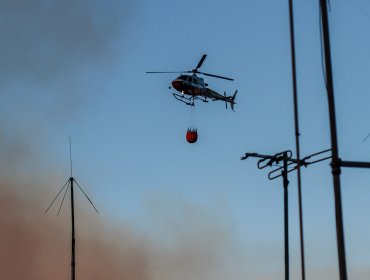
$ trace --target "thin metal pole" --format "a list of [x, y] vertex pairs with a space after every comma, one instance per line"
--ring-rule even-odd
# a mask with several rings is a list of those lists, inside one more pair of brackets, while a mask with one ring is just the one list
[[[291, 55], [292, 67], [292, 73], [293, 93], [294, 109], [295, 131], [296, 155], [298, 162], [300, 161], [300, 144], [299, 139], [300, 135], [299, 128], [298, 102], [297, 86], [296, 69], [295, 41], [294, 22], [293, 0], [289, 0], [289, 7], [290, 29]], [[299, 214], [300, 236], [301, 258], [301, 268], [302, 280], [305, 280], [305, 270], [304, 247], [304, 242], [303, 219], [302, 194], [301, 189], [301, 172], [300, 165], [297, 165], [297, 176], [298, 198]]]
[[332, 168], [334, 192], [335, 206], [336, 224], [337, 240], [340, 280], [347, 280], [346, 259], [345, 252], [344, 231], [343, 224], [342, 205], [341, 196], [340, 177], [341, 169], [338, 148], [337, 137], [336, 118], [335, 113], [334, 90], [332, 73], [331, 52], [328, 18], [327, 5], [326, 0], [320, 0], [321, 14], [322, 19], [323, 39], [325, 58], [326, 81], [328, 102], [331, 138], [332, 158], [332, 162], [331, 164]]
[[72, 177], [72, 169], [73, 171], [72, 164], [72, 154], [71, 141], [71, 137], [69, 136], [70, 151], [70, 167], [71, 179]]
[[289, 231], [288, 222], [289, 224], [288, 215], [288, 187], [289, 183], [288, 178], [288, 162], [286, 156], [286, 152], [284, 155], [285, 159], [283, 164], [284, 164], [282, 172], [283, 181], [284, 193], [284, 228], [285, 248], [285, 280], [289, 280]]
[[72, 247], [71, 266], [71, 279], [74, 280], [75, 280], [75, 233], [74, 214], [74, 193], [73, 184], [74, 180], [72, 176], [70, 179], [71, 189], [71, 213], [72, 231]]

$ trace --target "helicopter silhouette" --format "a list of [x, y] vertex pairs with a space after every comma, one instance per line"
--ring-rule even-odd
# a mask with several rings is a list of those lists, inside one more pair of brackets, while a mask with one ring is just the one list
[[223, 95], [209, 88], [207, 83], [205, 83], [203, 78], [196, 75], [199, 74], [206, 76], [218, 78], [233, 81], [234, 79], [217, 75], [201, 72], [198, 70], [202, 65], [207, 56], [204, 53], [198, 64], [194, 69], [186, 71], [158, 72], [159, 71], [151, 72], [145, 72], [149, 74], [168, 73], [178, 73], [182, 74], [172, 81], [172, 88], [170, 85], [169, 89], [173, 88], [181, 94], [172, 93], [176, 100], [180, 101], [186, 104], [191, 106], [195, 106], [195, 100], [200, 100], [204, 102], [208, 102], [208, 98], [214, 101], [225, 101], [226, 110], [228, 108], [227, 104], [229, 103], [234, 112], [235, 98], [238, 91], [236, 90], [232, 96], [227, 96], [225, 91]]

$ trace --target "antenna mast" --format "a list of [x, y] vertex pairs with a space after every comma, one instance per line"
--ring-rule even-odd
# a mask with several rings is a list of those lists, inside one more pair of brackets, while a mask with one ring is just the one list
[[71, 219], [72, 237], [72, 244], [71, 267], [71, 279], [74, 280], [75, 280], [75, 229], [74, 210], [74, 195], [73, 184], [74, 180], [72, 176], [70, 179], [71, 191]]
[[70, 172], [71, 176], [70, 177], [58, 193], [54, 198], [49, 206], [44, 213], [47, 213], [62, 192], [65, 187], [67, 187], [65, 190], [62, 201], [58, 210], [58, 216], [64, 202], [65, 197], [69, 187], [70, 188], [71, 204], [71, 280], [76, 280], [75, 273], [76, 262], [75, 255], [75, 250], [76, 246], [75, 237], [75, 218], [74, 213], [75, 215], [74, 202], [74, 182], [77, 186], [82, 192], [97, 213], [99, 214], [98, 210], [82, 188], [78, 183], [72, 176], [72, 156], [71, 141], [71, 137], [69, 137], [70, 151]]

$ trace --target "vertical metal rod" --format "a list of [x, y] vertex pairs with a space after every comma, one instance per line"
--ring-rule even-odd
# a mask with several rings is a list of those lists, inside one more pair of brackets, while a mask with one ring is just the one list
[[[297, 86], [296, 69], [295, 41], [294, 22], [293, 0], [289, 0], [289, 7], [290, 29], [291, 56], [292, 66], [292, 75], [293, 93], [294, 109], [295, 131], [296, 153], [296, 157], [299, 163], [300, 157], [300, 144], [299, 139], [300, 135], [299, 128], [298, 102]], [[301, 258], [301, 268], [302, 280], [305, 280], [305, 270], [304, 247], [304, 242], [303, 219], [302, 194], [301, 189], [301, 172], [300, 165], [297, 165], [297, 176], [298, 198], [299, 214], [300, 236]]]
[[70, 168], [71, 178], [72, 176], [72, 154], [71, 141], [71, 137], [69, 136], [70, 151]]
[[285, 157], [284, 163], [284, 167], [282, 173], [283, 180], [284, 194], [284, 228], [285, 248], [285, 280], [289, 280], [289, 230], [288, 223], [289, 223], [288, 216], [288, 187], [289, 183], [288, 178], [288, 163], [286, 153], [284, 153], [284, 159]]
[[74, 193], [73, 184], [74, 180], [72, 176], [70, 179], [71, 189], [71, 214], [72, 232], [72, 247], [71, 266], [71, 279], [74, 280], [75, 280], [75, 233], [74, 214]]
[[320, 0], [321, 14], [322, 19], [323, 39], [325, 58], [326, 81], [329, 112], [331, 138], [332, 158], [332, 164], [331, 162], [332, 169], [334, 190], [335, 208], [337, 238], [340, 280], [347, 280], [346, 259], [345, 253], [344, 230], [343, 226], [342, 203], [341, 198], [340, 177], [341, 169], [338, 148], [337, 137], [336, 118], [335, 113], [334, 90], [332, 72], [331, 53], [329, 29], [327, 6], [326, 0]]

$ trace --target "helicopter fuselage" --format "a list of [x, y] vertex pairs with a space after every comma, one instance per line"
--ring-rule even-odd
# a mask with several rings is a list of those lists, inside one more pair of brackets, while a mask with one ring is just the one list
[[176, 90], [182, 94], [184, 94], [192, 96], [202, 96], [206, 98], [210, 98], [218, 100], [226, 100], [225, 96], [218, 93], [208, 88], [207, 89], [208, 84], [204, 83], [204, 79], [195, 75], [181, 75], [172, 81], [172, 87]]

